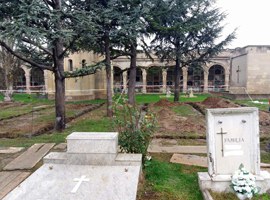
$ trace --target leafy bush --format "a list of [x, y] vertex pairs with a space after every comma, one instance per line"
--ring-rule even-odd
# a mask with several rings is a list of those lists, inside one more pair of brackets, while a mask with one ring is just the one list
[[151, 135], [153, 132], [156, 124], [156, 120], [154, 115], [145, 111], [144, 107], [134, 106], [129, 105], [125, 99], [120, 103], [122, 104], [118, 103], [114, 105], [114, 122], [116, 130], [119, 132], [119, 142], [120, 148], [122, 152], [131, 153], [141, 153], [143, 156], [143, 163], [146, 158], [147, 150], [150, 140]]

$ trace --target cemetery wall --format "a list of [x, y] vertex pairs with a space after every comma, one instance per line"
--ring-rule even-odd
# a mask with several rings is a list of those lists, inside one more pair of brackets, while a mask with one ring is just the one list
[[232, 58], [231, 67], [231, 73], [230, 89], [230, 93], [243, 93], [243, 88], [246, 87], [247, 79], [247, 54], [245, 53], [240, 55], [239, 55], [236, 57]]
[[269, 90], [270, 80], [270, 51], [263, 51], [259, 49], [255, 49], [248, 54], [248, 64], [247, 85], [247, 91], [251, 94], [270, 94], [270, 88]]
[[[93, 75], [83, 76], [85, 77], [72, 78], [66, 79], [65, 88], [66, 86], [66, 100], [88, 100], [102, 98], [106, 98], [106, 81], [105, 70], [97, 73]], [[99, 55], [87, 52], [80, 52], [76, 53], [70, 55], [69, 57], [64, 59], [64, 67], [65, 71], [70, 71], [70, 65], [69, 60], [72, 60], [72, 65], [73, 71], [82, 68], [83, 60], [84, 60], [86, 66], [93, 64], [103, 59], [104, 58]], [[48, 75], [48, 97], [52, 100], [54, 97], [54, 89], [55, 87], [53, 74], [49, 72]]]

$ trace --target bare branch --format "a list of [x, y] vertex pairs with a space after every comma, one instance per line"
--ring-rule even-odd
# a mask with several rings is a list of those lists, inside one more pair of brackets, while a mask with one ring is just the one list
[[54, 69], [50, 66], [42, 65], [35, 62], [31, 60], [24, 57], [17, 53], [13, 50], [4, 42], [0, 40], [0, 45], [13, 55], [25, 62], [26, 62], [30, 64], [35, 67], [42, 69], [44, 69], [52, 71]]
[[42, 47], [42, 46], [38, 44], [33, 41], [30, 40], [26, 38], [22, 38], [22, 42], [23, 40], [25, 42], [33, 45], [44, 51], [48, 54], [52, 56], [53, 54], [53, 53], [44, 47]]

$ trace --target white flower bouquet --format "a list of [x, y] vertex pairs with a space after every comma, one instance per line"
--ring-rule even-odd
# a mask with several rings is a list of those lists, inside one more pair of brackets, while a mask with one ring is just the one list
[[232, 188], [235, 192], [239, 199], [250, 199], [254, 196], [253, 195], [258, 193], [259, 191], [258, 187], [256, 185], [255, 180], [255, 176], [247, 171], [244, 167], [242, 163], [239, 168], [234, 174], [232, 177], [232, 182], [231, 186]]

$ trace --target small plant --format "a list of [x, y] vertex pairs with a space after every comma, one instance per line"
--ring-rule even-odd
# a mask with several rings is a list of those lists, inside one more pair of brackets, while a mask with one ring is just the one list
[[254, 195], [258, 193], [259, 191], [258, 187], [256, 187], [255, 178], [255, 176], [249, 172], [244, 168], [243, 164], [242, 164], [238, 167], [240, 168], [236, 171], [232, 177], [232, 182], [231, 186], [234, 191], [239, 199], [251, 199]]
[[115, 127], [119, 133], [119, 142], [120, 148], [122, 152], [133, 153], [141, 153], [143, 156], [143, 163], [147, 158], [147, 150], [150, 140], [151, 135], [154, 130], [156, 122], [155, 117], [152, 113], [146, 113], [142, 107], [129, 105], [125, 99], [123, 99], [122, 103], [118, 103], [114, 105], [114, 121]]

